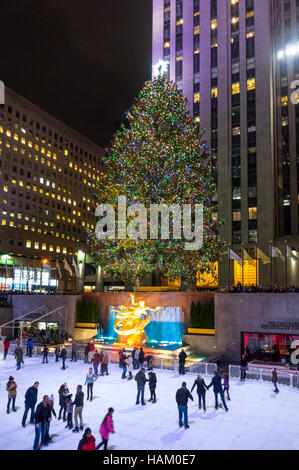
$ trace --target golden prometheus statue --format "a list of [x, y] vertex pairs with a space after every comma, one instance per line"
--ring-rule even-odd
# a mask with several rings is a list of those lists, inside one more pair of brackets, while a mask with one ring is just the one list
[[150, 313], [158, 310], [162, 307], [147, 307], [144, 301], [135, 302], [135, 295], [130, 293], [132, 305], [127, 306], [123, 305], [114, 308], [113, 311], [116, 312], [116, 320], [114, 324], [114, 330], [118, 335], [124, 337], [121, 341], [130, 344], [140, 344], [146, 342], [147, 336], [144, 329], [150, 321]]

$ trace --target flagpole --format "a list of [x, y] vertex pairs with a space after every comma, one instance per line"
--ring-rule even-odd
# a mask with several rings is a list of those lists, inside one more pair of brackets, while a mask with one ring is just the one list
[[274, 242], [270, 241], [270, 258], [271, 262], [270, 269], [270, 286], [272, 287], [273, 271], [273, 243]]
[[244, 255], [243, 246], [244, 246], [242, 242], [241, 245], [241, 251], [242, 267], [242, 288], [244, 288]]
[[287, 242], [285, 239], [285, 287], [286, 291], [288, 287], [288, 264], [287, 247]]
[[258, 287], [258, 266], [259, 268], [258, 264], [259, 260], [258, 262], [258, 247], [256, 242], [256, 287]]
[[231, 245], [232, 244], [228, 243], [229, 250], [228, 251], [228, 259], [229, 275], [229, 289], [231, 286], [231, 262], [230, 255]]
[[7, 289], [7, 257], [6, 255], [5, 262], [5, 292]]

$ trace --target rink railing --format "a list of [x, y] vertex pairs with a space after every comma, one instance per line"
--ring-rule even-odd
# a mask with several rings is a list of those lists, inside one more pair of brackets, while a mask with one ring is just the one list
[[[272, 382], [272, 371], [275, 367], [269, 369], [260, 367], [249, 366], [246, 372], [246, 380], [265, 382]], [[281, 384], [296, 388], [299, 388], [299, 378], [298, 371], [294, 371], [280, 370], [276, 367], [277, 373], [278, 384]], [[236, 365], [229, 365], [229, 373], [230, 379], [235, 379], [240, 380], [241, 376], [241, 370], [240, 366]]]
[[[189, 373], [200, 374], [206, 376], [213, 376], [217, 366], [215, 363], [199, 362], [192, 362], [187, 359], [185, 366], [185, 372]], [[246, 373], [246, 381], [272, 382], [272, 372], [273, 368], [267, 368], [252, 366], [249, 367]], [[278, 384], [286, 385], [294, 388], [299, 389], [299, 371], [288, 371], [285, 369], [276, 368], [278, 376]], [[154, 357], [153, 364], [154, 369], [178, 371], [178, 360], [170, 358], [164, 358]], [[240, 380], [241, 370], [240, 365], [229, 365], [229, 376], [231, 380]], [[109, 363], [119, 364], [119, 360], [118, 353], [116, 352], [109, 351]], [[33, 346], [33, 356], [42, 356], [42, 346]], [[84, 360], [84, 349], [79, 347], [77, 355], [77, 360]], [[11, 344], [9, 351], [9, 355], [13, 355], [16, 347], [16, 344]], [[71, 348], [67, 345], [67, 359], [71, 359]], [[23, 347], [24, 353], [24, 361], [26, 361], [26, 347]], [[54, 352], [50, 350], [48, 355], [53, 358]]]
[[[185, 372], [194, 373], [210, 376], [213, 376], [215, 370], [217, 370], [217, 365], [213, 363], [199, 362], [192, 362], [187, 359], [185, 365]], [[179, 364], [177, 359], [170, 358], [166, 358], [154, 357], [153, 364], [153, 368], [157, 369], [166, 370], [171, 370], [178, 371]], [[39, 345], [34, 345], [32, 351], [32, 356], [34, 357], [42, 355], [43, 346]], [[118, 353], [113, 351], [109, 351], [109, 363], [119, 363]], [[77, 354], [77, 360], [84, 360], [84, 348], [79, 346]], [[8, 355], [13, 355], [16, 348], [16, 344], [11, 343]], [[67, 359], [71, 359], [71, 347], [66, 345], [67, 353]], [[54, 357], [54, 349], [49, 346], [49, 350], [48, 357]], [[26, 346], [23, 346], [24, 356], [24, 361], [27, 358], [26, 353]]]

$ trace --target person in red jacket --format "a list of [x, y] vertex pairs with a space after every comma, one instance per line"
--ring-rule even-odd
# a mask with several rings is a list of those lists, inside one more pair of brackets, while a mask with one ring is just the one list
[[5, 341], [3, 342], [4, 348], [4, 360], [5, 360], [10, 346], [10, 342], [9, 341]]
[[95, 439], [93, 435], [91, 434], [91, 430], [90, 428], [86, 428], [83, 436], [79, 443], [77, 451], [78, 450], [96, 450], [95, 445]]

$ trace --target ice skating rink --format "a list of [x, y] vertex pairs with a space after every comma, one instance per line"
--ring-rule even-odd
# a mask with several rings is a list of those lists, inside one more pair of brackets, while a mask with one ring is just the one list
[[[110, 376], [99, 377], [94, 386], [94, 398], [92, 402], [85, 401], [83, 412], [84, 428], [90, 426], [98, 444], [100, 442], [99, 427], [108, 407], [112, 406], [115, 410], [113, 419], [116, 433], [110, 436], [108, 448], [115, 450], [212, 450], [244, 450], [248, 449], [265, 450], [299, 450], [299, 392], [281, 385], [279, 394], [274, 394], [272, 384], [252, 382], [241, 383], [232, 380], [230, 384], [231, 401], [226, 402], [230, 411], [226, 413], [223, 409], [214, 410], [214, 396], [212, 388], [207, 392], [207, 412], [198, 409], [197, 392], [193, 390], [194, 402], [189, 402], [189, 429], [179, 428], [175, 393], [182, 383], [182, 379], [177, 372], [154, 370], [157, 374], [157, 403], [135, 406], [136, 394], [136, 381], [121, 380], [121, 369], [116, 365], [110, 365]], [[8, 356], [6, 361], [0, 360], [0, 450], [32, 450], [34, 438], [34, 426], [29, 424], [25, 428], [21, 428], [21, 421], [24, 410], [24, 395], [28, 387], [39, 381], [38, 403], [42, 401], [43, 394], [55, 394], [55, 410], [58, 415], [59, 408], [58, 390], [61, 384], [66, 382], [74, 398], [77, 384], [84, 384], [89, 365], [79, 361], [75, 363], [66, 360], [66, 370], [61, 370], [61, 362], [55, 363], [53, 357], [49, 358], [49, 364], [41, 364], [41, 357], [29, 359], [25, 356], [25, 366], [16, 372], [15, 362], [12, 356]], [[54, 442], [41, 449], [54, 450], [75, 450], [83, 433], [74, 433], [64, 428], [66, 423], [53, 418], [50, 430]], [[14, 377], [18, 385], [16, 404], [17, 412], [6, 413], [7, 399], [6, 384], [10, 375]], [[186, 374], [184, 378], [190, 391], [196, 376], [194, 374]], [[150, 394], [147, 384], [145, 396], [147, 402]], [[205, 382], [209, 384], [211, 379], [207, 377]], [[83, 389], [86, 399], [86, 385]]]

